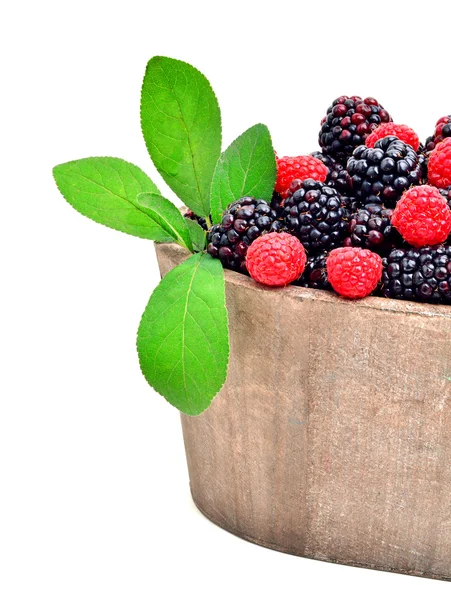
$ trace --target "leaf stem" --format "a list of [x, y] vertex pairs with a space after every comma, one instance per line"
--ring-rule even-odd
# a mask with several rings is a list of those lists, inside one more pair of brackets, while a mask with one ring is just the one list
[[208, 230], [209, 229], [212, 227], [212, 223], [211, 219], [209, 215], [208, 214], [205, 218], [207, 226], [208, 226]]

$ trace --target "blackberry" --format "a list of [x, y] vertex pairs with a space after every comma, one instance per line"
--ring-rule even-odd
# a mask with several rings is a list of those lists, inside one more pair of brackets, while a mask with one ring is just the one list
[[266, 201], [248, 197], [244, 197], [229, 205], [223, 215], [221, 224], [215, 225], [209, 230], [207, 237], [208, 244], [207, 251], [211, 256], [219, 258], [225, 267], [247, 273], [245, 266], [245, 259], [248, 247], [257, 238], [263, 234], [271, 232], [284, 230], [282, 222], [278, 219], [277, 214]]
[[[450, 186], [446, 188], [439, 189], [440, 194], [446, 199], [449, 207], [451, 210], [451, 186]], [[451, 234], [448, 239], [447, 243], [451, 243]]]
[[200, 217], [196, 215], [193, 211], [189, 210], [188, 210], [184, 213], [184, 217], [191, 220], [196, 221], [206, 232], [208, 229], [208, 227], [206, 219], [204, 217]]
[[449, 187], [441, 189], [439, 189], [440, 194], [445, 197], [445, 198], [447, 201], [450, 208], [451, 210], [451, 186], [449, 186]]
[[280, 216], [282, 212], [283, 208], [283, 199], [279, 193], [275, 191], [274, 190], [272, 197], [270, 205], [271, 209], [273, 209], [277, 215], [278, 216]]
[[316, 151], [311, 153], [312, 156], [322, 161], [328, 168], [329, 172], [325, 182], [325, 184], [336, 189], [341, 194], [348, 194], [350, 190], [347, 180], [347, 173], [345, 167], [336, 161], [332, 157]]
[[347, 160], [352, 154], [354, 149], [365, 142], [367, 136], [380, 124], [392, 121], [391, 115], [373, 98], [362, 98], [358, 96], [342, 96], [333, 101], [321, 123], [321, 129], [319, 135], [319, 143], [324, 152], [343, 165], [346, 165]]
[[308, 253], [312, 255], [340, 246], [348, 232], [350, 212], [336, 191], [332, 188], [312, 179], [298, 181], [298, 189], [291, 191], [289, 195], [285, 200], [282, 216], [288, 232], [298, 237]]
[[426, 152], [430, 152], [435, 149], [436, 146], [447, 137], [451, 137], [451, 115], [447, 115], [438, 120], [436, 124], [435, 130], [433, 135], [428, 137], [425, 143], [424, 147]]
[[392, 251], [389, 256], [383, 259], [383, 274], [382, 278], [383, 294], [389, 298], [438, 303], [451, 304], [451, 245], [441, 245], [433, 247], [427, 246], [420, 249], [397, 249]]
[[344, 207], [348, 210], [351, 215], [361, 208], [361, 203], [354, 196], [350, 196], [342, 194], [340, 194], [340, 198], [343, 206]]
[[424, 144], [420, 144], [419, 152], [426, 152], [428, 153], [435, 149], [434, 136], [428, 136]]
[[384, 254], [391, 250], [394, 246], [402, 245], [403, 241], [400, 235], [391, 223], [391, 218], [393, 213], [393, 209], [385, 209], [379, 204], [369, 204], [352, 215], [349, 228], [350, 238], [350, 245], [369, 249], [380, 254]]
[[419, 163], [420, 169], [420, 183], [427, 184], [428, 180], [428, 174], [427, 176], [429, 154], [422, 152], [421, 153], [419, 149], [418, 154]]
[[376, 142], [374, 148], [369, 148], [364, 145], [357, 147], [347, 164], [348, 181], [356, 198], [364, 204], [383, 204], [388, 208], [394, 208], [405, 190], [414, 185], [420, 185], [422, 178], [422, 163], [413, 148], [393, 136], [388, 136]]
[[301, 278], [293, 283], [302, 287], [327, 290], [332, 289], [327, 276], [326, 259], [327, 261], [327, 253], [324, 252], [317, 255], [308, 257], [304, 272]]

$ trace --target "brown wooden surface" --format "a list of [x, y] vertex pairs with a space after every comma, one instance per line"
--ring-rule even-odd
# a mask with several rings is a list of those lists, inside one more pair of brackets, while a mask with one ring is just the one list
[[[231, 352], [228, 381], [209, 409], [198, 417], [181, 416], [192, 492], [197, 507], [216, 524], [242, 537], [268, 547], [312, 558], [451, 580], [451, 308], [375, 298], [355, 302], [341, 299], [331, 293], [292, 287], [281, 289], [264, 288], [245, 276], [227, 271], [226, 288], [230, 324]], [[162, 275], [184, 258], [186, 253], [175, 245], [156, 245]]]

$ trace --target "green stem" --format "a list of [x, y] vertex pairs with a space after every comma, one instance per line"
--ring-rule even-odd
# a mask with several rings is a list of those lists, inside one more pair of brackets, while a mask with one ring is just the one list
[[205, 218], [207, 226], [209, 230], [212, 226], [212, 222], [210, 216], [207, 215]]

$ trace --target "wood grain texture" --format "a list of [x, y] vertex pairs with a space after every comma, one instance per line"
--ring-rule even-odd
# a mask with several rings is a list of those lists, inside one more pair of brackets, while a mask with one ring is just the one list
[[[193, 499], [201, 511], [218, 525], [246, 539], [285, 552], [328, 561], [451, 580], [451, 308], [373, 298], [355, 302], [341, 299], [330, 293], [299, 288], [271, 289], [262, 287], [245, 276], [226, 271], [226, 288], [231, 340], [231, 356], [227, 383], [207, 411], [198, 417], [181, 416]], [[185, 251], [171, 244], [157, 244], [157, 253], [162, 275], [184, 259]]]

